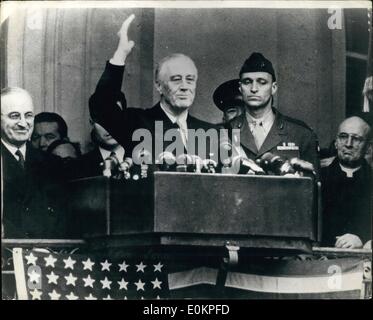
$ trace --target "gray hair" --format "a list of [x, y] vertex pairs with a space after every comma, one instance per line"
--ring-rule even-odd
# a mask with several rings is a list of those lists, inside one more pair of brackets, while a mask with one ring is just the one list
[[173, 60], [174, 59], [182, 58], [188, 60], [192, 63], [198, 73], [197, 67], [195, 65], [194, 61], [188, 56], [184, 54], [178, 53], [174, 53], [165, 57], [158, 62], [155, 71], [155, 82], [159, 82], [159, 78], [163, 70], [164, 65], [169, 61]]

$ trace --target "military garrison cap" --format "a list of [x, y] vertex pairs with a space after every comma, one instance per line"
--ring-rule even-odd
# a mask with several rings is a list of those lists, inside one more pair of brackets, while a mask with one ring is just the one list
[[250, 56], [244, 63], [241, 69], [239, 74], [241, 78], [242, 73], [253, 72], [266, 72], [272, 75], [273, 81], [276, 81], [276, 78], [274, 69], [271, 62], [267, 59], [260, 53], [256, 52], [255, 52], [250, 55]]
[[213, 96], [213, 100], [215, 104], [220, 110], [224, 112], [226, 110], [230, 107], [240, 105], [244, 105], [243, 102], [241, 93], [239, 90], [239, 79], [234, 79], [225, 82], [218, 86], [218, 87], [214, 92]]

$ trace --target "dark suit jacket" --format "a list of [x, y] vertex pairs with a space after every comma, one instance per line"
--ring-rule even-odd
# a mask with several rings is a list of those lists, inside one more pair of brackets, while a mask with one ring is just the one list
[[275, 121], [260, 149], [258, 150], [248, 124], [245, 113], [231, 120], [227, 125], [231, 129], [240, 129], [240, 143], [246, 154], [249, 158], [254, 160], [261, 157], [264, 153], [269, 152], [287, 158], [298, 157], [312, 163], [317, 171], [319, 167], [318, 148], [318, 141], [315, 133], [302, 121], [288, 117], [282, 114], [274, 108], [273, 109], [275, 116]]
[[336, 236], [340, 236], [344, 234], [349, 233], [359, 236], [364, 243], [372, 238], [372, 213], [373, 209], [372, 205], [372, 170], [365, 160], [361, 168], [355, 172], [352, 178], [348, 178], [341, 169], [337, 158], [327, 167], [321, 169], [322, 184], [323, 216], [322, 233], [322, 244], [325, 246], [334, 246], [336, 240]]
[[83, 155], [77, 159], [72, 159], [68, 165], [69, 169], [69, 179], [76, 179], [88, 177], [102, 176], [102, 169], [100, 165], [103, 161], [102, 156], [97, 146], [93, 150]]
[[6, 238], [58, 238], [64, 235], [64, 218], [59, 205], [59, 197], [62, 193], [56, 189], [55, 183], [60, 182], [61, 177], [58, 169], [62, 167], [57, 158], [48, 156], [40, 151], [32, 148], [32, 145], [27, 145], [25, 161], [25, 169], [21, 168], [18, 162], [5, 146], [2, 143], [1, 150], [3, 181], [3, 213], [4, 234]]
[[[169, 129], [178, 129], [177, 124], [173, 124], [169, 119], [158, 103], [150, 109], [126, 108], [121, 109], [117, 103], [117, 98], [120, 94], [122, 83], [124, 67], [112, 65], [108, 61], [104, 72], [100, 79], [95, 92], [91, 97], [89, 103], [91, 117], [100, 124], [124, 147], [128, 154], [132, 154], [132, 151], [139, 142], [137, 141], [132, 141], [132, 136], [136, 129], [142, 128], [147, 130], [151, 133], [153, 140], [153, 159], [156, 157], [154, 145], [156, 140], [155, 129], [155, 121], [161, 121], [163, 126], [159, 139], [163, 139], [163, 134]], [[188, 129], [200, 129], [207, 130], [212, 128], [217, 129], [217, 127], [209, 123], [200, 120], [188, 114], [187, 121]], [[165, 150], [173, 141], [165, 141], [161, 152]], [[208, 157], [210, 150], [196, 150], [195, 155], [204, 151]], [[215, 144], [219, 145], [216, 140]]]

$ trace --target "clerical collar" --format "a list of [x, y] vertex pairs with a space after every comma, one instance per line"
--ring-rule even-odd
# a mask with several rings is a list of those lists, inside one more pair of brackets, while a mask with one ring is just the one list
[[254, 118], [247, 110], [246, 113], [246, 118], [250, 126], [254, 124], [261, 124], [267, 133], [271, 128], [275, 120], [275, 115], [271, 108], [269, 108], [267, 112], [260, 118]]
[[186, 124], [186, 122], [188, 114], [188, 109], [184, 110], [180, 115], [176, 116], [161, 102], [160, 101], [160, 106], [167, 116], [171, 121], [173, 123], [181, 122]]
[[115, 152], [117, 159], [121, 162], [124, 158], [125, 152], [124, 148], [120, 145], [119, 145], [113, 150], [108, 150], [101, 147], [99, 147], [99, 150], [103, 159], [107, 159], [113, 151], [114, 152]]
[[16, 150], [20, 150], [24, 158], [26, 158], [26, 141], [22, 146], [18, 147], [17, 147], [8, 143], [2, 139], [1, 140], [1, 141], [3, 144], [14, 157], [18, 160], [18, 156], [14, 154], [18, 151]]
[[345, 172], [348, 178], [353, 178], [353, 174], [361, 168], [361, 166], [360, 166], [356, 168], [348, 168], [339, 163], [339, 165], [342, 171]]

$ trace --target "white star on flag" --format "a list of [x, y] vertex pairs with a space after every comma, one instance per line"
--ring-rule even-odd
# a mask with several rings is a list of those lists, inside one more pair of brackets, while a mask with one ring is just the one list
[[85, 283], [84, 282], [84, 287], [85, 287], [89, 286], [93, 288], [93, 283], [96, 281], [89, 276], [91, 275], [88, 275], [87, 278], [82, 278], [82, 279]]
[[107, 296], [102, 299], [104, 300], [113, 300], [109, 294]]
[[74, 277], [70, 271], [70, 274], [67, 276], [65, 276], [66, 281], [66, 285], [71, 285], [75, 286], [75, 283], [77, 279], [77, 277]]
[[51, 292], [53, 293], [48, 293], [49, 297], [50, 295], [51, 300], [59, 300], [59, 299], [61, 295], [57, 293], [55, 289]]
[[72, 291], [69, 295], [66, 295], [66, 298], [69, 300], [78, 300], [78, 296], [75, 296]]
[[39, 283], [39, 278], [42, 276], [34, 270], [32, 270], [32, 272], [28, 274], [29, 278], [29, 280], [30, 282]]
[[121, 280], [122, 281], [118, 281], [119, 286], [119, 290], [123, 289], [128, 290], [127, 285], [128, 285], [128, 281], [127, 283], [122, 277]]
[[104, 280], [100, 280], [100, 281], [102, 284], [102, 289], [105, 289], [106, 288], [110, 290], [112, 288], [110, 287], [112, 282], [111, 280], [110, 282], [106, 276]]
[[39, 259], [32, 254], [34, 253], [31, 253], [27, 256], [24, 257], [27, 259], [27, 264], [31, 264], [34, 265], [36, 264], [36, 260]]
[[161, 287], [162, 281], [159, 281], [157, 278], [153, 281], [150, 282], [153, 284], [153, 289], [157, 288], [161, 289]]
[[142, 282], [140, 278], [137, 283], [136, 281], [134, 284], [136, 285], [137, 289], [137, 291], [141, 290], [145, 291], [144, 286], [145, 286], [145, 282]]
[[65, 263], [65, 267], [64, 267], [65, 269], [72, 268], [70, 269], [74, 270], [74, 265], [76, 262], [75, 260], [71, 259], [71, 256], [69, 256], [68, 259], [63, 259], [64, 263]]
[[96, 300], [98, 299], [91, 294], [93, 293], [90, 293], [88, 297], [85, 297], [85, 300]]
[[128, 269], [129, 265], [128, 266], [124, 260], [122, 263], [123, 264], [119, 264], [118, 263], [119, 269], [120, 267], [119, 272], [121, 271], [123, 271], [127, 272], [127, 267]]
[[141, 260], [140, 264], [136, 265], [137, 269], [136, 272], [142, 271], [144, 274], [144, 269], [146, 268], [146, 264], [145, 266]]
[[48, 279], [48, 284], [51, 283], [53, 283], [57, 285], [57, 280], [59, 277], [59, 275], [54, 274], [53, 270], [50, 274], [46, 275], [46, 276]]
[[103, 262], [99, 263], [103, 266], [102, 267], [101, 271], [108, 270], [106, 271], [110, 271], [110, 267], [112, 264], [107, 261], [109, 260], [105, 260], [105, 262], [101, 263]]
[[164, 266], [159, 262], [158, 264], [152, 266], [154, 266], [154, 272], [158, 271], [161, 272], [161, 268]]
[[49, 266], [53, 267], [54, 269], [55, 265], [55, 262], [58, 260], [51, 255], [48, 255], [50, 256], [44, 258], [44, 259], [46, 262], [46, 267]]
[[83, 270], [89, 269], [88, 270], [92, 271], [92, 268], [95, 263], [90, 260], [90, 259], [89, 257], [86, 261], [82, 261], [83, 265], [84, 265]]
[[41, 298], [42, 292], [37, 290], [37, 289], [32, 290], [34, 291], [30, 291], [30, 293], [32, 296], [32, 300], [41, 300]]

